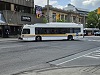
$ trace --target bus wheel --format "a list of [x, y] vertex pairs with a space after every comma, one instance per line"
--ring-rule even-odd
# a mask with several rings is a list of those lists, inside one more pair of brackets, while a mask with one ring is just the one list
[[42, 41], [41, 36], [36, 36], [36, 40], [35, 38], [36, 41], [41, 41], [41, 39]]
[[66, 40], [74, 40], [72, 35], [68, 35], [68, 39]]

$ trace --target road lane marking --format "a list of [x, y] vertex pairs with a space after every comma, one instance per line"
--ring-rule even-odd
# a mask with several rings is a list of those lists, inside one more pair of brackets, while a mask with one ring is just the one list
[[80, 58], [83, 57], [84, 57], [95, 52], [100, 51], [100, 48], [99, 50], [93, 51], [91, 52], [78, 57], [68, 60], [58, 64], [56, 64], [57, 66], [67, 63]]

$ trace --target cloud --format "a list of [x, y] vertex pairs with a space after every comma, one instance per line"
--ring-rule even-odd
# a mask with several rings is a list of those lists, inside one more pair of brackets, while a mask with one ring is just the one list
[[[68, 3], [70, 3], [76, 7], [90, 10], [94, 10], [98, 8], [99, 6], [100, 8], [100, 0], [68, 0], [70, 1], [66, 0], [67, 2], [64, 3], [70, 2]], [[61, 8], [61, 9], [66, 6], [63, 5], [59, 5], [60, 1], [64, 1], [62, 0], [49, 0], [50, 2], [48, 3], [54, 7]], [[34, 4], [37, 5], [44, 7], [46, 4], [47, 6], [47, 0], [34, 0]], [[66, 5], [67, 7], [67, 4], [65, 4]], [[59, 2], [58, 3], [58, 1], [59, 1]]]
[[59, 3], [55, 0], [56, 1], [50, 1], [50, 5], [54, 5]]
[[91, 1], [89, 0], [85, 1], [83, 1], [82, 4], [85, 5], [90, 5], [91, 3]]
[[[47, 0], [34, 0], [34, 4], [36, 5], [43, 6], [47, 5]], [[53, 0], [55, 1], [49, 1], [49, 4], [52, 5], [57, 5], [58, 4], [57, 0]]]
[[34, 0], [34, 4], [36, 5], [43, 6], [43, 7], [47, 4], [47, 0]]
[[77, 7], [79, 8], [83, 8], [91, 10], [94, 10], [98, 8], [99, 6], [100, 8], [100, 0], [71, 0], [71, 4], [72, 4]]
[[[46, 4], [47, 6], [47, 0], [40, 0], [42, 1], [38, 0], [34, 0], [34, 4], [37, 5], [44, 7]], [[61, 5], [59, 5], [57, 0], [50, 0], [49, 4], [55, 7], [63, 9], [62, 8], [64, 7]]]
[[61, 4], [60, 6], [57, 0], [53, 1], [50, 1], [50, 5], [53, 5], [51, 6], [59, 8], [63, 9], [63, 6]]

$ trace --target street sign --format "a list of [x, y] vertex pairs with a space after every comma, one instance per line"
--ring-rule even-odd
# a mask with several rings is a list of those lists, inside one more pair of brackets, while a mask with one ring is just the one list
[[37, 5], [35, 5], [35, 13], [38, 19], [39, 18], [42, 16], [42, 7]]

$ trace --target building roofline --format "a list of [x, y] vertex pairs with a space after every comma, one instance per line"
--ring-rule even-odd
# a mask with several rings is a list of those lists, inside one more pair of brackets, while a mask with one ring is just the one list
[[[50, 5], [49, 8], [51, 10], [64, 13], [68, 13], [66, 14], [70, 13], [79, 14], [77, 12], [73, 11], [66, 10], [53, 7]], [[47, 6], [43, 7], [42, 11], [43, 10], [47, 10]]]
[[77, 8], [76, 9], [76, 10], [81, 12], [85, 12], [89, 13], [89, 11], [85, 9]]
[[[50, 5], [49, 9], [54, 11], [66, 13], [68, 12], [65, 10], [54, 7], [51, 7]], [[47, 10], [47, 9], [46, 5], [44, 8], [43, 6], [43, 10]]]

